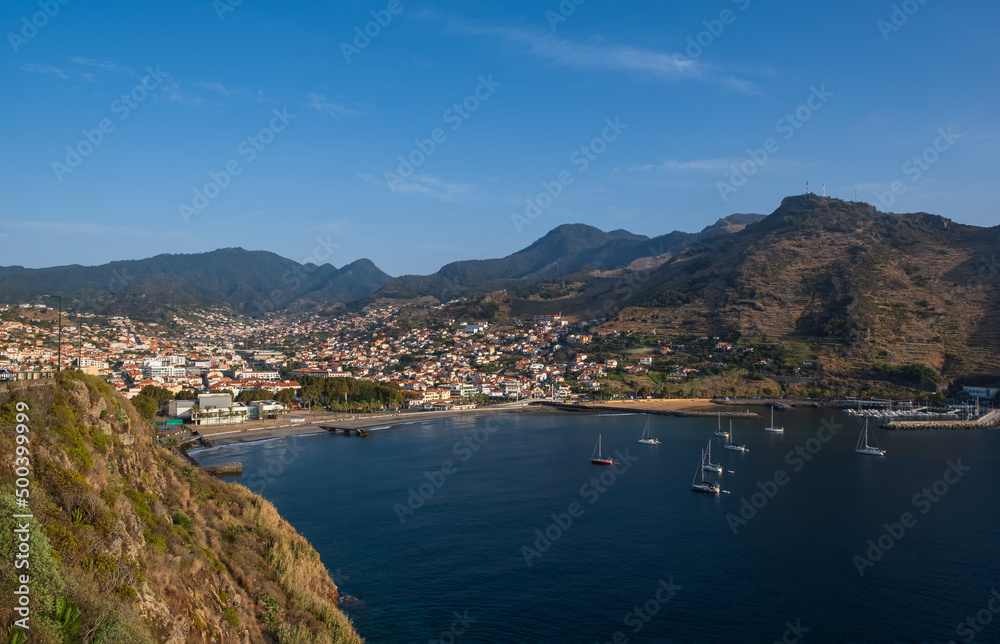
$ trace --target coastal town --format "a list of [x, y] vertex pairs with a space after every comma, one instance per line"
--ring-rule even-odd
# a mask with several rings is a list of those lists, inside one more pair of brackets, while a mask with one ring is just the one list
[[[69, 367], [103, 378], [127, 399], [151, 389], [174, 396], [176, 400], [159, 400], [158, 414], [191, 425], [220, 425], [272, 418], [284, 412], [309, 405], [321, 387], [308, 384], [338, 378], [375, 383], [398, 393], [364, 411], [434, 410], [443, 411], [525, 399], [562, 402], [604, 399], [643, 399], [663, 394], [666, 386], [736, 373], [752, 373], [757, 380], [809, 387], [817, 365], [772, 346], [740, 340], [706, 336], [675, 339], [635, 336], [611, 329], [605, 319], [573, 324], [558, 313], [496, 323], [444, 317], [449, 312], [445, 303], [423, 307], [436, 315], [417, 323], [393, 306], [370, 306], [358, 312], [339, 314], [293, 313], [259, 319], [218, 311], [195, 311], [166, 323], [146, 322], [125, 317], [58, 311], [45, 304], [26, 303], [0, 308], [0, 380], [32, 380]], [[965, 399], [991, 401], [999, 394], [996, 387], [964, 387], [959, 393]], [[940, 391], [924, 394], [942, 403], [945, 395]]]
[[104, 378], [129, 399], [150, 385], [171, 391], [225, 392], [266, 391], [291, 403], [300, 387], [301, 376], [372, 380], [407, 393], [408, 406], [446, 408], [462, 402], [531, 398], [565, 399], [600, 389], [600, 382], [619, 362], [588, 360], [586, 353], [576, 352], [571, 364], [555, 362], [551, 357], [563, 347], [585, 347], [593, 336], [573, 332], [560, 315], [537, 316], [532, 322], [498, 331], [485, 322], [449, 320], [444, 324], [401, 331], [396, 324], [397, 308], [370, 308], [359, 314], [333, 318], [309, 315], [275, 317], [261, 320], [215, 312], [193, 312], [187, 320], [176, 316], [170, 325], [89, 314], [64, 315], [60, 329], [57, 312], [43, 304], [25, 304], [0, 309], [0, 366], [10, 379], [31, 379], [69, 366]]

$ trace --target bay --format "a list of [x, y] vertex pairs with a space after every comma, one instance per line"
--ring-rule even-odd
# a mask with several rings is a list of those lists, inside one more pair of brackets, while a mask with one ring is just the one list
[[[1000, 515], [995, 506], [1000, 490], [1000, 434], [994, 431], [874, 432], [887, 454], [883, 459], [853, 452], [863, 421], [834, 410], [797, 409], [777, 416], [785, 434], [763, 432], [765, 421], [734, 421], [738, 439], [749, 446], [748, 454], [722, 450], [715, 420], [650, 416], [651, 432], [662, 445], [638, 445], [646, 415], [508, 415], [456, 418], [381, 429], [364, 439], [323, 434], [209, 449], [194, 455], [204, 466], [239, 460], [245, 468], [238, 480], [272, 501], [283, 516], [316, 547], [343, 594], [360, 599], [343, 607], [369, 642], [461, 641], [594, 642], [624, 641], [724, 642], [779, 641], [792, 628], [807, 642], [964, 642], [956, 627], [988, 606], [992, 590], [1000, 588]], [[690, 492], [701, 451], [711, 439], [713, 460], [724, 465], [721, 497]], [[614, 469], [589, 464], [599, 433], [606, 451], [624, 464]], [[978, 636], [981, 641], [1000, 638], [999, 614]], [[912, 514], [911, 528], [900, 523], [904, 512]]]

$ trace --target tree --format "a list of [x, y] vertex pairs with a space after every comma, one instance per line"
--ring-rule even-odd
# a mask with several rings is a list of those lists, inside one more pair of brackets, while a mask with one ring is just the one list
[[156, 415], [159, 409], [158, 405], [154, 399], [140, 394], [136, 396], [132, 399], [133, 406], [142, 418], [148, 420], [152, 420]]
[[149, 397], [162, 404], [174, 399], [174, 394], [168, 390], [163, 388], [150, 385], [148, 385], [141, 390], [139, 395]]
[[141, 390], [139, 394], [132, 399], [132, 404], [140, 415], [147, 420], [152, 420], [158, 412], [161, 405], [166, 403], [174, 398], [174, 394], [168, 390], [159, 387], [148, 385]]

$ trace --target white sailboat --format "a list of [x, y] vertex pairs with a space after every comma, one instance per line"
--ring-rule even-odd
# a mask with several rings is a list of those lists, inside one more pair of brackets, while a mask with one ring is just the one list
[[886, 450], [879, 448], [877, 445], [873, 446], [868, 444], [868, 420], [866, 417], [864, 428], [862, 433], [859, 437], [856, 447], [856, 452], [862, 454], [882, 456], [886, 455]]
[[717, 413], [718, 424], [718, 428], [714, 435], [724, 438], [728, 438], [730, 433], [724, 432], [721, 428], [721, 413]]
[[724, 444], [724, 448], [733, 451], [748, 452], [748, 448], [742, 444], [736, 443], [733, 429], [732, 428], [732, 421], [730, 421], [730, 426], [729, 435], [726, 442]]
[[659, 440], [649, 435], [649, 419], [647, 418], [645, 427], [643, 431], [642, 435], [638, 442], [642, 444], [653, 445], [657, 445], [661, 444]]
[[702, 465], [702, 470], [721, 474], [723, 470], [722, 464], [716, 464], [711, 462], [711, 441], [709, 439], [706, 450], [704, 453], [704, 459]]
[[719, 494], [721, 491], [721, 486], [717, 483], [706, 478], [703, 468], [705, 460], [705, 451], [702, 450], [699, 466], [692, 481], [692, 491], [711, 494]]
[[772, 404], [771, 409], [771, 420], [769, 426], [765, 427], [765, 431], [774, 432], [783, 432], [785, 431], [783, 427], [779, 427], [775, 425], [774, 420], [774, 407]]

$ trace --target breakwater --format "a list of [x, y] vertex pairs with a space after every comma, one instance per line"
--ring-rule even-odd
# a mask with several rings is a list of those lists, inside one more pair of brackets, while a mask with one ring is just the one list
[[639, 407], [611, 406], [557, 403], [551, 402], [543, 402], [542, 405], [567, 411], [633, 414], [644, 414], [679, 417], [700, 418], [715, 418], [719, 417], [731, 419], [753, 419], [762, 418], [759, 414], [752, 412], [728, 412], [657, 409]]
[[995, 410], [986, 414], [980, 419], [973, 421], [940, 420], [936, 421], [904, 421], [894, 420], [881, 425], [882, 428], [892, 430], [938, 430], [991, 429], [1000, 426], [1000, 411]]

